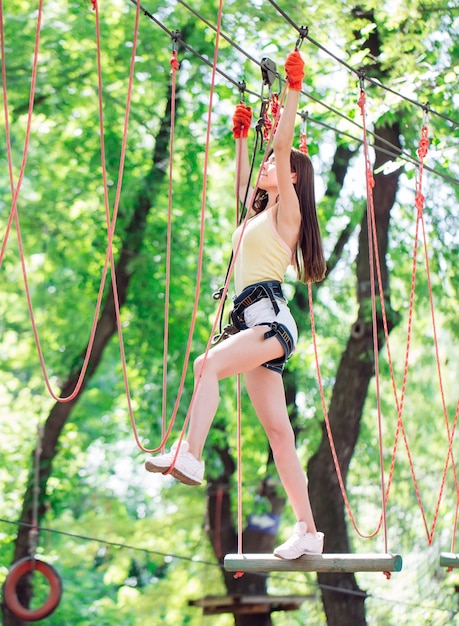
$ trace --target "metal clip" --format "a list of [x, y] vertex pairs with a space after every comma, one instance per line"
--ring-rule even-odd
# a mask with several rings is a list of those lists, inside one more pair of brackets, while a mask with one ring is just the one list
[[307, 130], [308, 111], [302, 111], [300, 112], [301, 120], [300, 127], [300, 131], [302, 134], [306, 134]]
[[299, 35], [294, 48], [298, 50], [301, 46], [305, 37], [308, 35], [309, 29], [308, 27], [302, 26], [299, 29]]
[[[215, 300], [221, 300], [223, 296], [224, 288], [222, 285], [217, 291], [213, 292], [212, 297]], [[227, 297], [227, 294], [225, 294], [225, 301]]]
[[172, 46], [172, 50], [173, 52], [177, 52], [178, 50], [178, 42], [180, 38], [180, 31], [178, 30], [176, 30], [171, 32]]
[[271, 88], [273, 84], [277, 77], [276, 65], [274, 61], [273, 61], [267, 57], [263, 57], [261, 60], [261, 69], [263, 81], [263, 85], [267, 85]]
[[245, 103], [245, 98], [246, 82], [243, 80], [238, 82], [238, 87], [240, 94], [240, 101], [241, 103]]
[[255, 129], [257, 133], [262, 133], [265, 121], [265, 113], [267, 108], [269, 104], [269, 100], [265, 98], [262, 98], [261, 106], [260, 110], [260, 114], [256, 124]]
[[422, 125], [423, 127], [427, 126], [428, 121], [430, 112], [430, 105], [428, 101], [423, 105], [422, 106], [423, 114], [423, 118]]

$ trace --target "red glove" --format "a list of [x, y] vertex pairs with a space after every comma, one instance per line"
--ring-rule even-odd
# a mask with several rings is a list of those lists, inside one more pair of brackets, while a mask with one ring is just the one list
[[233, 137], [237, 139], [242, 137], [247, 138], [250, 126], [252, 119], [252, 108], [242, 103], [241, 103], [236, 106], [236, 109], [232, 119], [233, 119], [233, 126], [232, 130], [233, 134]]
[[302, 87], [302, 82], [305, 74], [304, 71], [304, 62], [299, 51], [296, 50], [288, 55], [285, 64], [285, 72], [286, 70], [288, 84], [290, 89], [294, 90], [301, 91]]

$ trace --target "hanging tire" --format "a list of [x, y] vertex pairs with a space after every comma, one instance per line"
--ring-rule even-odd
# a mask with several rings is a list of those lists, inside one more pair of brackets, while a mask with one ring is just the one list
[[[28, 621], [38, 621], [50, 615], [56, 608], [60, 601], [62, 593], [62, 584], [60, 576], [52, 566], [40, 560], [25, 557], [12, 565], [3, 586], [3, 592], [4, 600], [9, 609], [15, 616]], [[36, 570], [40, 572], [46, 579], [49, 585], [49, 593], [47, 599], [41, 607], [33, 609], [26, 608], [20, 602], [17, 593], [17, 587], [20, 580], [23, 576]]]

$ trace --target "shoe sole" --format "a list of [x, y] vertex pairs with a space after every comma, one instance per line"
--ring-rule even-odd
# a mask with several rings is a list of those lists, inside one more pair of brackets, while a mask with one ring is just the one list
[[175, 467], [171, 470], [171, 475], [176, 479], [182, 483], [191, 486], [197, 486], [202, 484], [202, 480], [198, 480], [190, 477], [184, 474], [179, 470]]
[[[188, 476], [182, 473], [181, 471], [174, 467], [170, 473], [173, 477], [184, 484], [192, 486], [197, 486], [202, 484], [202, 480], [195, 479]], [[165, 474], [171, 467], [161, 467], [154, 464], [153, 460], [147, 460], [145, 463], [145, 467], [147, 471], [154, 473], [160, 473]]]
[[163, 473], [163, 474], [169, 470], [169, 467], [162, 467], [155, 465], [153, 460], [147, 460], [145, 463], [145, 469], [150, 472], [155, 473]]
[[302, 556], [318, 556], [322, 555], [322, 552], [303, 552], [301, 555], [297, 556], [290, 557], [286, 556], [283, 556], [275, 552], [272, 554], [277, 557], [286, 560], [295, 560], [301, 557]]

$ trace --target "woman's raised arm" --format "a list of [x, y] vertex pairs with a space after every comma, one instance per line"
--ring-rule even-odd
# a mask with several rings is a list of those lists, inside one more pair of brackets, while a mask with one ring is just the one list
[[296, 175], [291, 173], [290, 155], [293, 144], [294, 128], [304, 73], [304, 63], [299, 51], [296, 50], [288, 55], [285, 65], [287, 75], [288, 89], [285, 103], [274, 138], [273, 147], [275, 156], [277, 180], [279, 195], [279, 217], [288, 229], [297, 229], [301, 221], [298, 198], [294, 186]]

